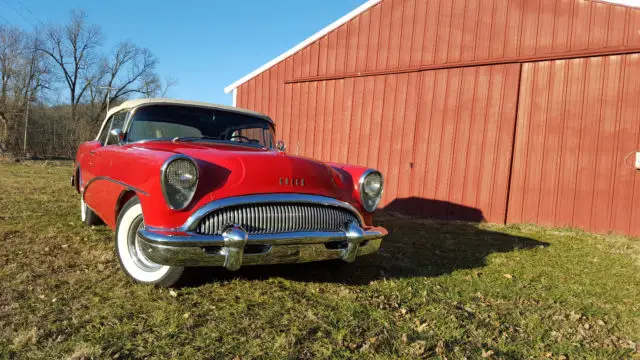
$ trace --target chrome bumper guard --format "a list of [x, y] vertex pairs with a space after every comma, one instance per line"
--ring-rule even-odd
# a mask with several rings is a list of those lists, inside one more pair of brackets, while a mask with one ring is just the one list
[[249, 234], [238, 225], [230, 226], [220, 235], [202, 235], [191, 232], [170, 233], [149, 229], [141, 229], [138, 233], [141, 239], [140, 247], [149, 260], [163, 265], [182, 266], [223, 266], [229, 270], [237, 270], [243, 265], [296, 263], [335, 259], [341, 259], [347, 262], [354, 262], [356, 257], [378, 251], [383, 237], [387, 235], [387, 230], [381, 227], [361, 228], [355, 221], [348, 224], [344, 231], [336, 232], [302, 232], [267, 234]]

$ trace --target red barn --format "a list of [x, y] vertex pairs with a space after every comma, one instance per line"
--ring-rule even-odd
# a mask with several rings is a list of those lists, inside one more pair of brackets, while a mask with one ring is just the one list
[[224, 90], [233, 92], [235, 105], [268, 114], [276, 121], [278, 135], [288, 144], [288, 152], [322, 160], [357, 164], [377, 168], [386, 176], [384, 206], [417, 215], [450, 219], [485, 219], [491, 222], [527, 222], [640, 235], [640, 173], [634, 168], [636, 151], [640, 151], [640, 9], [601, 1], [581, 0], [371, 0]]

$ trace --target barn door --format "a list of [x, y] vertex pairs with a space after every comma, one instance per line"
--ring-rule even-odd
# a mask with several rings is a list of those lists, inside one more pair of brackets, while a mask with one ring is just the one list
[[575, 226], [594, 231], [614, 230], [619, 232], [640, 235], [640, 224], [637, 220], [640, 214], [640, 174], [633, 167], [635, 152], [640, 149], [640, 116], [637, 103], [640, 96], [640, 54], [631, 54], [523, 64], [512, 178], [507, 222], [532, 222], [556, 226]]

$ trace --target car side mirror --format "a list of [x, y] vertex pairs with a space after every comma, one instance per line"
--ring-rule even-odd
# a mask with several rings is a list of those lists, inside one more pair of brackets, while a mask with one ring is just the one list
[[286, 145], [284, 141], [282, 140], [280, 140], [276, 142], [276, 149], [283, 152], [286, 150]]
[[110, 136], [116, 139], [117, 143], [117, 144], [121, 144], [124, 140], [124, 135], [123, 131], [119, 128], [115, 128], [110, 131]]

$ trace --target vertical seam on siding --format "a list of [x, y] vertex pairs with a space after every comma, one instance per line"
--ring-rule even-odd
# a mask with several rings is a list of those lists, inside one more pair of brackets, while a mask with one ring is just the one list
[[[603, 57], [602, 60], [601, 71], [602, 79], [600, 89], [601, 89], [601, 93], [599, 97], [600, 105], [599, 103], [598, 118], [599, 122], [596, 137], [595, 165], [594, 170], [597, 173], [599, 161], [600, 144], [599, 144], [602, 127], [605, 126], [605, 122], [603, 118], [603, 109], [605, 101], [605, 84], [609, 84], [606, 77], [609, 60], [608, 62], [609, 57]], [[589, 213], [589, 228], [593, 229], [593, 215], [596, 208], [594, 204], [595, 195], [597, 190], [597, 186], [598, 178], [596, 173], [593, 178], [591, 201], [591, 210]]]
[[565, 60], [565, 77], [563, 81], [564, 90], [563, 88], [562, 108], [563, 114], [561, 124], [560, 139], [559, 150], [557, 154], [557, 160], [556, 181], [554, 193], [553, 221], [554, 225], [558, 223], [558, 208], [559, 194], [561, 183], [562, 168], [564, 149], [563, 151], [565, 134], [565, 125], [569, 117], [567, 115], [568, 109], [567, 107], [568, 91], [570, 84], [570, 80], [569, 73], [571, 68], [571, 64], [569, 60]]
[[606, 29], [607, 29], [606, 33], [605, 44], [604, 46], [605, 48], [609, 46], [609, 37], [610, 33], [609, 28], [611, 19], [612, 9], [614, 7], [610, 6], [607, 8], [608, 17], [607, 15], [607, 22]]
[[[490, 16], [489, 33], [489, 37], [488, 44], [489, 48], [488, 50], [486, 60], [491, 59], [491, 53], [492, 49], [491, 45], [493, 40], [493, 34], [494, 16]], [[495, 14], [495, 10], [497, 2], [497, 1], [494, 0], [492, 3], [492, 14]], [[480, 31], [476, 31], [476, 36], [475, 41], [477, 42], [480, 35]], [[477, 45], [474, 50], [474, 57], [478, 59], [477, 52]], [[478, 17], [478, 22], [479, 20], [479, 15]], [[506, 17], [505, 19], [505, 24], [506, 22]], [[477, 12], [480, 13], [480, 10]]]
[[[420, 72], [417, 74], [419, 83], [418, 87], [418, 91], [416, 115], [416, 119], [414, 125], [414, 129], [413, 144], [411, 154], [411, 163], [413, 164], [410, 169], [412, 174], [414, 169], [416, 165], [415, 152], [416, 148], [416, 144], [420, 119], [422, 107], [421, 105], [423, 84], [425, 72]], [[411, 194], [412, 187], [410, 182], [409, 187], [409, 194]], [[411, 176], [411, 180], [415, 180], [415, 176]]]
[[581, 103], [581, 111], [579, 128], [578, 143], [578, 149], [576, 163], [576, 168], [574, 182], [574, 189], [571, 223], [574, 224], [575, 218], [575, 211], [577, 191], [578, 173], [579, 173], [581, 142], [583, 117], [584, 113], [585, 100], [587, 89], [587, 80], [588, 78], [587, 73], [589, 73], [589, 68], [588, 59], [584, 59], [580, 61], [582, 61], [585, 63], [584, 67], [582, 96]]
[[438, 153], [436, 168], [435, 175], [436, 173], [435, 181], [434, 198], [438, 199], [437, 198], [438, 188], [438, 182], [440, 179], [440, 173], [439, 169], [440, 161], [442, 157], [440, 150], [442, 146], [443, 139], [446, 125], [445, 119], [445, 115], [447, 107], [448, 101], [448, 96], [447, 96], [449, 85], [450, 80], [451, 70], [446, 70], [446, 82], [444, 92], [444, 98], [442, 120], [441, 130], [439, 142]]
[[[407, 83], [405, 88], [406, 90], [403, 109], [404, 107], [401, 123], [401, 131], [399, 132], [400, 136], [403, 136], [406, 120], [406, 112], [407, 106], [410, 81], [411, 74], [407, 74]], [[398, 163], [399, 172], [403, 164], [402, 163], [402, 142], [401, 144]], [[400, 191], [400, 183], [401, 182], [397, 181], [396, 188], [396, 199]]]
[[538, 0], [538, 10], [536, 14], [535, 32], [533, 53], [535, 56], [538, 52], [538, 39], [540, 27], [541, 17], [541, 13], [542, 1]]
[[378, 151], [376, 157], [376, 168], [380, 169], [380, 154], [381, 150], [380, 139], [382, 136], [382, 123], [385, 106], [387, 102], [384, 95], [385, 93], [386, 88], [387, 76], [383, 76], [383, 94], [382, 99], [383, 97], [381, 112], [380, 116], [381, 120], [380, 129], [378, 132]]
[[[524, 205], [526, 198], [527, 178], [528, 180], [527, 171], [527, 166], [529, 163], [529, 159], [528, 161], [530, 143], [527, 141], [525, 141], [524, 155], [523, 159], [524, 161], [524, 165], [523, 194], [522, 201], [520, 205], [520, 217], [522, 221], [524, 210]], [[531, 96], [530, 107], [528, 110], [528, 121], [526, 134], [530, 136], [531, 127], [532, 121], [532, 116], [534, 105], [532, 102], [535, 97], [536, 87], [536, 82], [538, 75], [538, 64], [533, 64], [533, 75], [531, 91]]]
[[[421, 193], [424, 197], [425, 191], [425, 187], [426, 183], [428, 166], [429, 152], [431, 141], [431, 130], [433, 123], [433, 112], [435, 100], [436, 93], [437, 73], [434, 72], [433, 80], [431, 106], [429, 110], [429, 123], [428, 134], [426, 148], [426, 152], [425, 167], [423, 171], [423, 181]], [[437, 185], [437, 170], [436, 172], [436, 187]]]
[[625, 28], [625, 32], [624, 37], [623, 46], [627, 46], [629, 41], [630, 25], [629, 27], [631, 10], [630, 8], [626, 8], [625, 13], [625, 24], [624, 22]]
[[[626, 82], [624, 81], [626, 73], [627, 62], [628, 56], [621, 56], [622, 61], [619, 79], [619, 83], [617, 96], [618, 100], [618, 106], [616, 106], [616, 135], [613, 150], [614, 148], [614, 160], [613, 164], [614, 168], [611, 175], [610, 197], [611, 195], [609, 209], [613, 209], [613, 206], [615, 198], [616, 181], [617, 177], [615, 176], [618, 172], [617, 166], [619, 158], [619, 148], [620, 127], [622, 120], [622, 106], [624, 103], [625, 88]], [[613, 211], [609, 211], [609, 216], [608, 227], [613, 229]]]
[[548, 62], [548, 71], [549, 73], [547, 91], [547, 97], [545, 106], [544, 119], [544, 125], [542, 128], [543, 133], [542, 138], [541, 159], [541, 163], [539, 179], [538, 183], [539, 185], [539, 193], [537, 199], [537, 205], [535, 210], [536, 212], [534, 218], [537, 222], [539, 220], [540, 212], [540, 207], [542, 195], [541, 193], [543, 190], [543, 180], [544, 176], [543, 171], [545, 164], [546, 143], [547, 137], [547, 132], [549, 124], [549, 104], [553, 87], [554, 81], [554, 75], [555, 73], [554, 68], [555, 62]]
[[[437, 54], [439, 35], [441, 27], [440, 24], [440, 16], [441, 12], [442, 0], [438, 0], [438, 5], [435, 23], [436, 28], [434, 45], [433, 48], [433, 59], [432, 64], [436, 64], [437, 62]], [[428, 26], [426, 24], [426, 20], [425, 23], [425, 36], [426, 34], [426, 30]]]
[[460, 115], [460, 111], [458, 111], [458, 107], [460, 103], [460, 99], [463, 86], [463, 71], [461, 68], [458, 83], [458, 91], [456, 97], [456, 113], [454, 129], [453, 134], [454, 139], [452, 149], [449, 158], [451, 159], [449, 168], [448, 173], [449, 171], [447, 190], [447, 200], [451, 199], [451, 187], [452, 181], [451, 181], [454, 165], [454, 155], [456, 151], [457, 147], [457, 143], [456, 139], [458, 134], [457, 133], [459, 123]]
[[464, 204], [467, 179], [470, 177], [467, 176], [468, 168], [468, 155], [471, 142], [473, 125], [474, 125], [474, 120], [476, 101], [478, 79], [479, 77], [478, 72], [478, 68], [473, 68], [474, 74], [474, 82], [472, 98], [471, 105], [471, 111], [469, 131], [469, 135], [467, 139], [467, 145], [465, 154], [464, 165], [463, 169], [464, 169], [463, 175], [462, 194], [461, 199]]
[[[520, 7], [519, 20], [519, 24], [518, 37], [516, 40], [516, 56], [520, 57], [521, 56], [522, 48], [521, 50], [522, 44], [522, 34], [524, 26], [524, 10], [525, 12], [524, 5], [525, 7], [524, 2], [522, 2], [522, 6]], [[505, 34], [505, 39], [507, 36], [507, 34]]]
[[590, 33], [593, 27], [593, 18], [592, 9], [593, 3], [591, 2], [590, 1], [588, 6], [589, 12], [589, 24], [588, 28], [586, 32], [588, 34], [587, 37], [587, 44], [585, 49], [589, 49], [591, 44], [591, 37]]
[[[518, 80], [517, 84], [518, 88], [516, 95], [515, 114], [515, 119], [513, 123], [513, 128], [511, 144], [511, 160], [509, 163], [509, 170], [507, 174], [507, 192], [504, 215], [504, 223], [506, 224], [508, 219], [509, 213], [509, 209], [511, 197], [511, 193], [513, 178], [513, 164], [515, 163], [516, 137], [518, 129], [518, 115], [520, 112], [520, 101], [522, 85], [522, 75], [524, 68], [521, 63], [518, 67]], [[492, 195], [491, 204], [493, 201], [493, 193]], [[490, 185], [493, 187], [493, 184]], [[520, 218], [522, 219], [522, 215]]]
[[[475, 21], [474, 32], [473, 53], [472, 57], [473, 59], [477, 59], [477, 53], [476, 55], [478, 41], [477, 43], [477, 37], [479, 32], [478, 30], [481, 7], [481, 3], [479, 1], [476, 13], [476, 17]], [[489, 41], [487, 46], [491, 47], [490, 46], [491, 32], [491, 24], [489, 27]], [[491, 20], [492, 22], [492, 17]]]
[[[482, 139], [480, 147], [480, 158], [479, 162], [480, 166], [476, 179], [476, 183], [479, 184], [481, 183], [481, 176], [483, 169], [483, 165], [486, 160], [484, 148], [485, 148], [487, 126], [487, 122], [489, 105], [489, 100], [491, 96], [492, 84], [492, 76], [494, 67], [489, 67], [489, 80], [486, 97], [484, 105], [483, 126], [482, 135]], [[480, 186], [476, 193], [476, 197], [474, 203], [476, 207], [478, 207], [480, 194]], [[496, 142], [499, 142], [499, 137], [500, 136], [496, 135]]]
[[[413, 4], [413, 8], [412, 15], [413, 15], [412, 20], [411, 32], [409, 52], [409, 62], [408, 66], [410, 67], [412, 63], [413, 51], [414, 43], [413, 41], [414, 37], [416, 10], [415, 12], [416, 7], [416, 3], [414, 0]], [[399, 63], [400, 65], [400, 60]]]
[[[369, 127], [369, 135], [367, 141], [367, 146], [365, 149], [366, 152], [364, 158], [364, 162], [368, 165], [366, 166], [373, 165], [370, 161], [370, 155], [369, 151], [371, 146], [372, 130], [373, 123], [370, 120]], [[370, 114], [370, 118], [369, 120], [373, 119], [374, 115], [374, 104], [376, 100], [375, 98], [377, 81], [377, 76], [372, 79], [373, 83], [373, 88], [371, 98], [372, 99], [370, 109], [371, 109]]]
[[575, 7], [575, 3], [576, 5], [577, 1], [572, 1], [571, 3], [571, 7], [569, 19], [569, 23], [568, 40], [567, 47], [571, 52], [573, 49], [573, 36], [572, 36], [574, 32], [573, 27], [574, 27]]
[[[497, 136], [494, 148], [492, 162], [494, 166], [491, 176], [489, 195], [489, 202], [488, 206], [489, 210], [488, 216], [492, 216], [494, 207], [495, 189], [495, 180], [497, 169], [495, 165], [497, 160], [500, 141], [500, 136]], [[500, 101], [500, 110], [497, 124], [498, 134], [499, 134], [503, 122], [505, 101], [504, 99], [507, 88], [509, 75], [508, 66], [504, 66], [501, 70], [504, 76], [501, 84]], [[504, 211], [504, 215], [506, 219], [509, 194], [508, 195], [510, 181], [507, 182], [507, 190]], [[516, 104], [516, 114], [517, 112], [517, 102]], [[512, 151], [512, 159], [513, 157], [513, 149]], [[515, 141], [515, 138], [512, 143], [512, 145]]]
[[[464, 45], [464, 40], [465, 30], [467, 23], [468, 0], [458, 0], [460, 1], [464, 1], [463, 20], [463, 24], [460, 36], [459, 60], [459, 61], [463, 61], [462, 60]], [[453, 11], [452, 13], [452, 19], [453, 17]]]
[[450, 7], [449, 22], [449, 28], [447, 36], [446, 46], [445, 57], [445, 63], [448, 63], [449, 59], [449, 54], [450, 50], [449, 46], [451, 37], [451, 32], [453, 20], [453, 15], [454, 1], [450, 1], [451, 5]]
[[555, 1], [554, 3], [553, 18], [553, 22], [551, 34], [552, 37], [551, 42], [551, 49], [550, 53], [553, 53], [555, 48], [555, 39], [556, 41], [555, 32], [556, 26], [557, 12], [557, 8], [559, 1]]
[[[515, 117], [512, 135], [511, 152], [511, 159], [508, 172], [507, 181], [506, 203], [505, 206], [504, 223], [506, 224], [508, 220], [508, 215], [510, 211], [510, 203], [512, 187], [513, 177], [513, 169], [515, 161], [515, 155], [519, 117], [520, 104], [522, 84], [522, 78], [524, 67], [521, 63], [518, 66], [519, 76], [518, 74], [517, 88], [515, 110]], [[520, 221], [523, 219], [520, 213]]]

